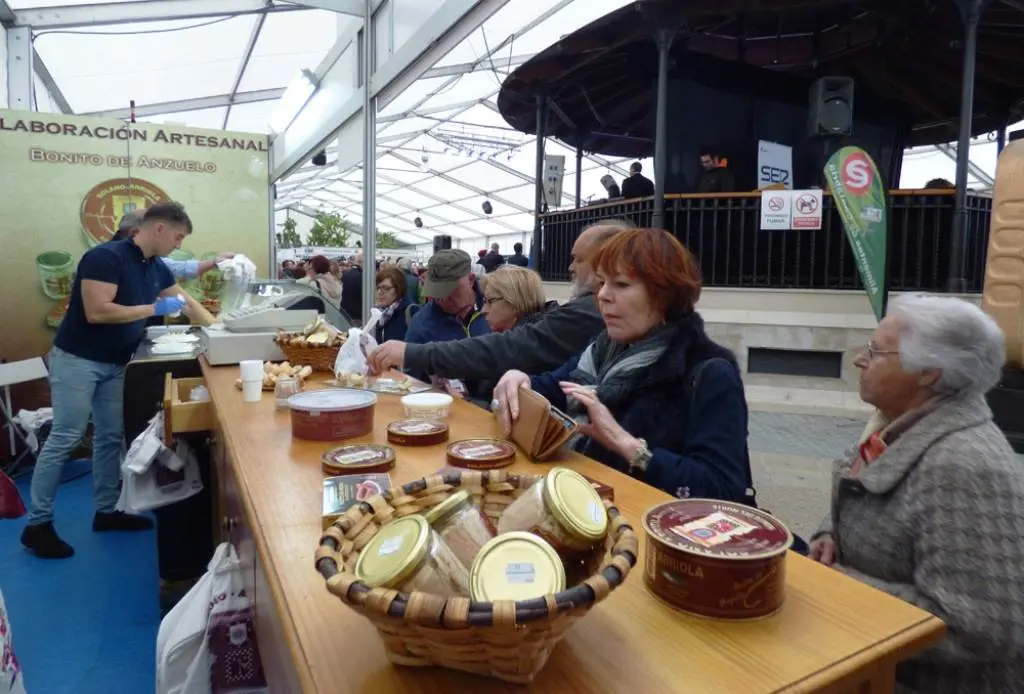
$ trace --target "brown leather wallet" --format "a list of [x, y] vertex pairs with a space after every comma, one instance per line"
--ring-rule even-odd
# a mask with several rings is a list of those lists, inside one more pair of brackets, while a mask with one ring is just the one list
[[576, 433], [578, 425], [571, 417], [551, 405], [547, 399], [534, 391], [524, 388], [519, 391], [519, 416], [512, 426], [511, 439], [532, 458], [537, 461], [542, 461], [551, 457]]

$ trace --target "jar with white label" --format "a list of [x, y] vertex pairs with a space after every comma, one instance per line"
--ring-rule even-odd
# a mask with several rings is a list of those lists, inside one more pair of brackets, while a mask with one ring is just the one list
[[497, 528], [499, 535], [513, 531], [526, 531], [540, 536], [553, 546], [560, 554], [591, 550], [604, 539], [608, 528], [608, 515], [602, 500], [592, 484], [581, 475], [568, 468], [556, 467], [551, 470], [547, 476], [538, 481], [506, 508], [499, 520]]
[[566, 587], [566, 577], [559, 554], [539, 536], [525, 532], [511, 532], [494, 538], [481, 549], [472, 566], [471, 573], [471, 598], [476, 601], [492, 602], [499, 600], [527, 600], [561, 592]]
[[493, 538], [494, 533], [483, 513], [473, 502], [471, 494], [465, 490], [459, 490], [437, 505], [425, 511], [423, 515], [452, 551], [467, 568], [472, 566], [481, 548]]
[[355, 575], [370, 586], [388, 588], [408, 593], [416, 591], [445, 597], [469, 595], [469, 575], [467, 569], [422, 515], [410, 515], [392, 522], [381, 528], [361, 552], [355, 566]]

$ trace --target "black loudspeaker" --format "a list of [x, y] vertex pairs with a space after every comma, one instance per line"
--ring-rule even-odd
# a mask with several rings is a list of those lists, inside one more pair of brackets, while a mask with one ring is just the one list
[[854, 94], [854, 79], [846, 77], [826, 76], [813, 82], [810, 89], [808, 115], [808, 137], [816, 137], [849, 136], [853, 134]]
[[452, 237], [448, 235], [436, 235], [433, 240], [433, 246], [435, 254], [439, 250], [452, 248]]
[[313, 156], [311, 161], [313, 165], [322, 167], [327, 165], [327, 160], [326, 151], [322, 151]]

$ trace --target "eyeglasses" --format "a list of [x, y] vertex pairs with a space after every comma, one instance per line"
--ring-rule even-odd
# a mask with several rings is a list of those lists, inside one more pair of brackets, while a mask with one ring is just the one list
[[873, 340], [869, 340], [866, 345], [866, 349], [869, 359], [873, 359], [875, 356], [899, 354], [899, 350], [882, 350], [877, 348]]
[[506, 300], [502, 297], [484, 297], [484, 303], [489, 306], [497, 302]]
[[387, 293], [395, 291], [395, 287], [388, 285], [379, 285], [375, 288], [377, 293]]

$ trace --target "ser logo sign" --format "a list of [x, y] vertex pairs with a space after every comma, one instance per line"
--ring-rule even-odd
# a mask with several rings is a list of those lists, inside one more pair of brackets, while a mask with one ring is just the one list
[[788, 185], [790, 181], [790, 172], [785, 169], [765, 165], [760, 168], [760, 182], [770, 184], [779, 184]]
[[859, 152], [849, 156], [844, 164], [841, 172], [842, 182], [849, 193], [855, 195], [862, 195], [868, 191], [873, 181], [873, 173], [871, 164], [867, 157]]

